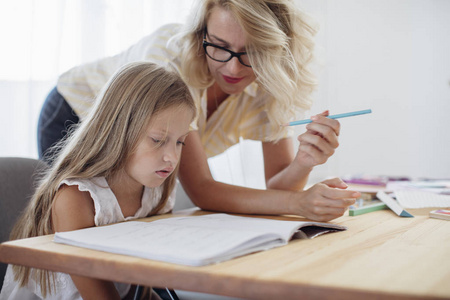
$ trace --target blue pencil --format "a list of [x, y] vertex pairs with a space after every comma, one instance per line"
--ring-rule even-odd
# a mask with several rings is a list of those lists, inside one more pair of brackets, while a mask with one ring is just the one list
[[[326, 116], [331, 119], [335, 119], [353, 116], [371, 113], [372, 111], [371, 109], [367, 109], [365, 110], [357, 111], [339, 114], [333, 115]], [[306, 120], [302, 120], [290, 122], [286, 124], [281, 125], [283, 126], [292, 126], [306, 124], [314, 122], [310, 119], [304, 119]]]

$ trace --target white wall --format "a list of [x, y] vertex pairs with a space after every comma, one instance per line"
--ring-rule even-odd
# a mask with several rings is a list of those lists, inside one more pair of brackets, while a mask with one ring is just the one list
[[[415, 177], [450, 177], [450, 119], [448, 115], [450, 111], [450, 1], [440, 0], [402, 0], [398, 1], [380, 0], [342, 0], [338, 1], [314, 0], [296, 1], [318, 19], [321, 28], [317, 40], [323, 62], [319, 75], [319, 85], [311, 115], [329, 108], [332, 114], [369, 108], [373, 109], [373, 114], [341, 119], [340, 148], [325, 166], [320, 167], [313, 173], [312, 182], [324, 177], [360, 173], [380, 175], [407, 175]], [[297, 132], [302, 132], [303, 128], [297, 127]]]

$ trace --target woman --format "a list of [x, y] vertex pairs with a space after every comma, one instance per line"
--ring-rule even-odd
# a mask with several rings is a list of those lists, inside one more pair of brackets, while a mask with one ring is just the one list
[[[338, 146], [339, 122], [326, 118], [327, 112], [312, 117], [314, 122], [307, 126], [307, 132], [299, 136], [300, 145], [296, 154], [293, 148], [292, 133], [280, 125], [295, 118], [311, 105], [309, 96], [315, 85], [315, 80], [308, 68], [312, 58], [314, 29], [307, 22], [307, 17], [297, 10], [293, 2], [288, 0], [271, 1], [257, 0], [205, 0], [199, 2], [186, 26], [166, 25], [120, 54], [72, 69], [61, 76], [57, 88], [57, 97], [48, 98], [41, 114], [39, 131], [42, 138], [49, 130], [45, 127], [56, 123], [51, 114], [62, 118], [57, 133], [67, 124], [67, 119], [50, 106], [61, 107], [83, 119], [91, 104], [89, 100], [99, 91], [111, 74], [124, 63], [136, 60], [148, 60], [164, 65], [172, 65], [178, 70], [190, 88], [198, 107], [198, 118], [192, 125], [181, 159], [179, 178], [192, 202], [203, 209], [239, 213], [274, 214], [295, 214], [319, 221], [328, 221], [342, 215], [360, 193], [345, 190], [346, 185], [339, 179], [325, 181], [303, 191], [309, 175], [314, 166], [325, 163]], [[262, 141], [267, 191], [257, 190], [218, 183], [212, 178], [207, 162], [207, 158], [218, 154], [237, 143], [240, 137]], [[47, 143], [40, 138], [40, 149]]]

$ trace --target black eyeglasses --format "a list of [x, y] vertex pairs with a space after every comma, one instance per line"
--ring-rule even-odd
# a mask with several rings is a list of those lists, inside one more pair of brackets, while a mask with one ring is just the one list
[[206, 41], [206, 36], [207, 32], [205, 30], [203, 42], [203, 47], [207, 56], [216, 61], [221, 62], [226, 62], [230, 61], [233, 57], [237, 57], [241, 64], [247, 67], [252, 67], [247, 52], [241, 52], [237, 53], [223, 47], [210, 43]]

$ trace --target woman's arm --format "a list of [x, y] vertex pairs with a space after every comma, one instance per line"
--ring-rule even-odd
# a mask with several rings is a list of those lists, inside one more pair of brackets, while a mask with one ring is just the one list
[[279, 190], [272, 189], [264, 190], [251, 189], [217, 182], [212, 178], [205, 153], [202, 146], [198, 132], [190, 132], [185, 142], [186, 145], [183, 149], [180, 165], [179, 177], [184, 189], [194, 204], [205, 210], [219, 211], [233, 213], [260, 214], [293, 214], [300, 215], [313, 220], [322, 221], [329, 221], [342, 215], [349, 205], [353, 204], [360, 193], [346, 190], [346, 186], [341, 180], [337, 179], [330, 180], [317, 184], [305, 191]]
[[[77, 186], [69, 186], [63, 185], [57, 193], [54, 201], [52, 205], [52, 222], [54, 232], [59, 232], [80, 229], [95, 226], [94, 219], [95, 213], [94, 204], [89, 192], [83, 192], [79, 191]], [[83, 299], [120, 299], [119, 293], [112, 282], [80, 276], [70, 275], [73, 281]]]
[[256, 205], [264, 203], [267, 193], [261, 190], [257, 190], [216, 182], [212, 177], [204, 150], [198, 132], [192, 131], [186, 138], [182, 153], [180, 164], [179, 177], [184, 189], [193, 203], [203, 209], [215, 211], [221, 211], [235, 213], [245, 213], [278, 214], [287, 213], [288, 209], [279, 204], [272, 207], [273, 201], [264, 205]]
[[293, 142], [290, 138], [280, 140], [276, 143], [267, 142], [263, 143], [266, 183], [268, 188], [287, 190], [302, 190], [307, 183], [308, 177], [314, 166], [325, 163], [339, 145], [338, 138], [340, 129], [340, 125], [338, 121], [327, 118], [328, 110], [323, 113], [312, 117], [313, 122], [306, 126], [307, 131], [298, 137], [300, 143], [297, 154], [294, 154]]
[[309, 175], [312, 170], [312, 167], [303, 167], [299, 164], [293, 163], [294, 158], [295, 156], [293, 142], [291, 138], [285, 138], [276, 143], [268, 142], [263, 142], [262, 145], [264, 161], [266, 186], [272, 189], [287, 190], [298, 191], [303, 190], [307, 182]]

